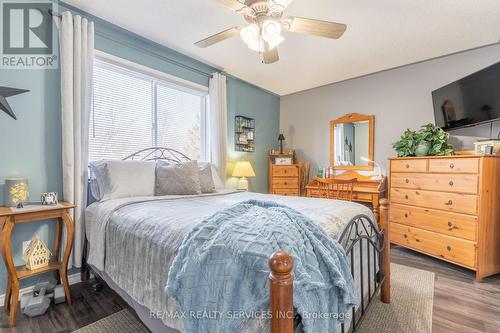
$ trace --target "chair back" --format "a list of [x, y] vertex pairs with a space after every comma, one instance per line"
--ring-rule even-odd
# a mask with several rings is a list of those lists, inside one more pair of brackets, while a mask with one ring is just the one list
[[352, 201], [352, 196], [354, 185], [358, 178], [346, 179], [328, 178], [330, 179], [315, 178], [318, 183], [318, 196], [321, 198], [335, 199], [339, 200]]

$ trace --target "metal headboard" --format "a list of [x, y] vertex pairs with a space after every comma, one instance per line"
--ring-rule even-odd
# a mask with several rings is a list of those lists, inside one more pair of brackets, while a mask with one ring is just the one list
[[191, 159], [182, 153], [176, 150], [170, 148], [160, 147], [152, 147], [150, 148], [142, 149], [122, 159], [125, 160], [141, 160], [145, 161], [152, 160], [166, 160], [171, 162], [180, 163], [186, 161], [190, 161]]

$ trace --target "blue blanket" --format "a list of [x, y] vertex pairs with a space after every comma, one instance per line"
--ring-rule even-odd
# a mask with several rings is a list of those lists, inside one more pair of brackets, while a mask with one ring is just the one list
[[294, 259], [294, 286], [293, 293], [295, 310], [302, 316], [303, 329], [307, 333], [330, 333], [336, 331], [338, 319], [357, 303], [358, 299], [344, 250], [338, 242], [327, 236], [323, 230], [308, 218], [293, 209], [271, 202], [250, 200], [240, 203], [219, 212], [197, 225], [185, 238], [175, 257], [169, 272], [166, 291], [169, 296], [176, 300], [184, 314], [183, 323], [185, 332], [235, 332], [236, 328], [249, 317], [265, 316], [269, 306], [268, 260], [272, 253], [280, 250], [288, 252]]

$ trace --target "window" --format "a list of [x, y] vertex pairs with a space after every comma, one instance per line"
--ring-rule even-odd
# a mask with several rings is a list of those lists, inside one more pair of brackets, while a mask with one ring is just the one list
[[141, 149], [157, 146], [170, 148], [180, 151], [192, 159], [207, 160], [208, 153], [206, 147], [208, 146], [206, 130], [207, 92], [184, 86], [135, 69], [136, 66], [128, 66], [106, 61], [99, 58], [94, 61], [93, 104], [91, 115], [89, 133], [89, 162], [104, 159], [121, 159]]

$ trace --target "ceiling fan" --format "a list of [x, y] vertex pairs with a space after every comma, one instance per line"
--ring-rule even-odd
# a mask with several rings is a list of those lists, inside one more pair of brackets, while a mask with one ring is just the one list
[[283, 12], [293, 0], [216, 0], [221, 4], [234, 11], [242, 14], [248, 25], [244, 27], [233, 27], [199, 41], [194, 44], [197, 46], [203, 48], [207, 47], [239, 34], [249, 48], [262, 54], [264, 64], [270, 64], [279, 61], [277, 46], [284, 40], [282, 34], [283, 29], [292, 32], [314, 35], [333, 39], [337, 39], [341, 37], [347, 28], [345, 24], [298, 17], [291, 17], [283, 18]]

